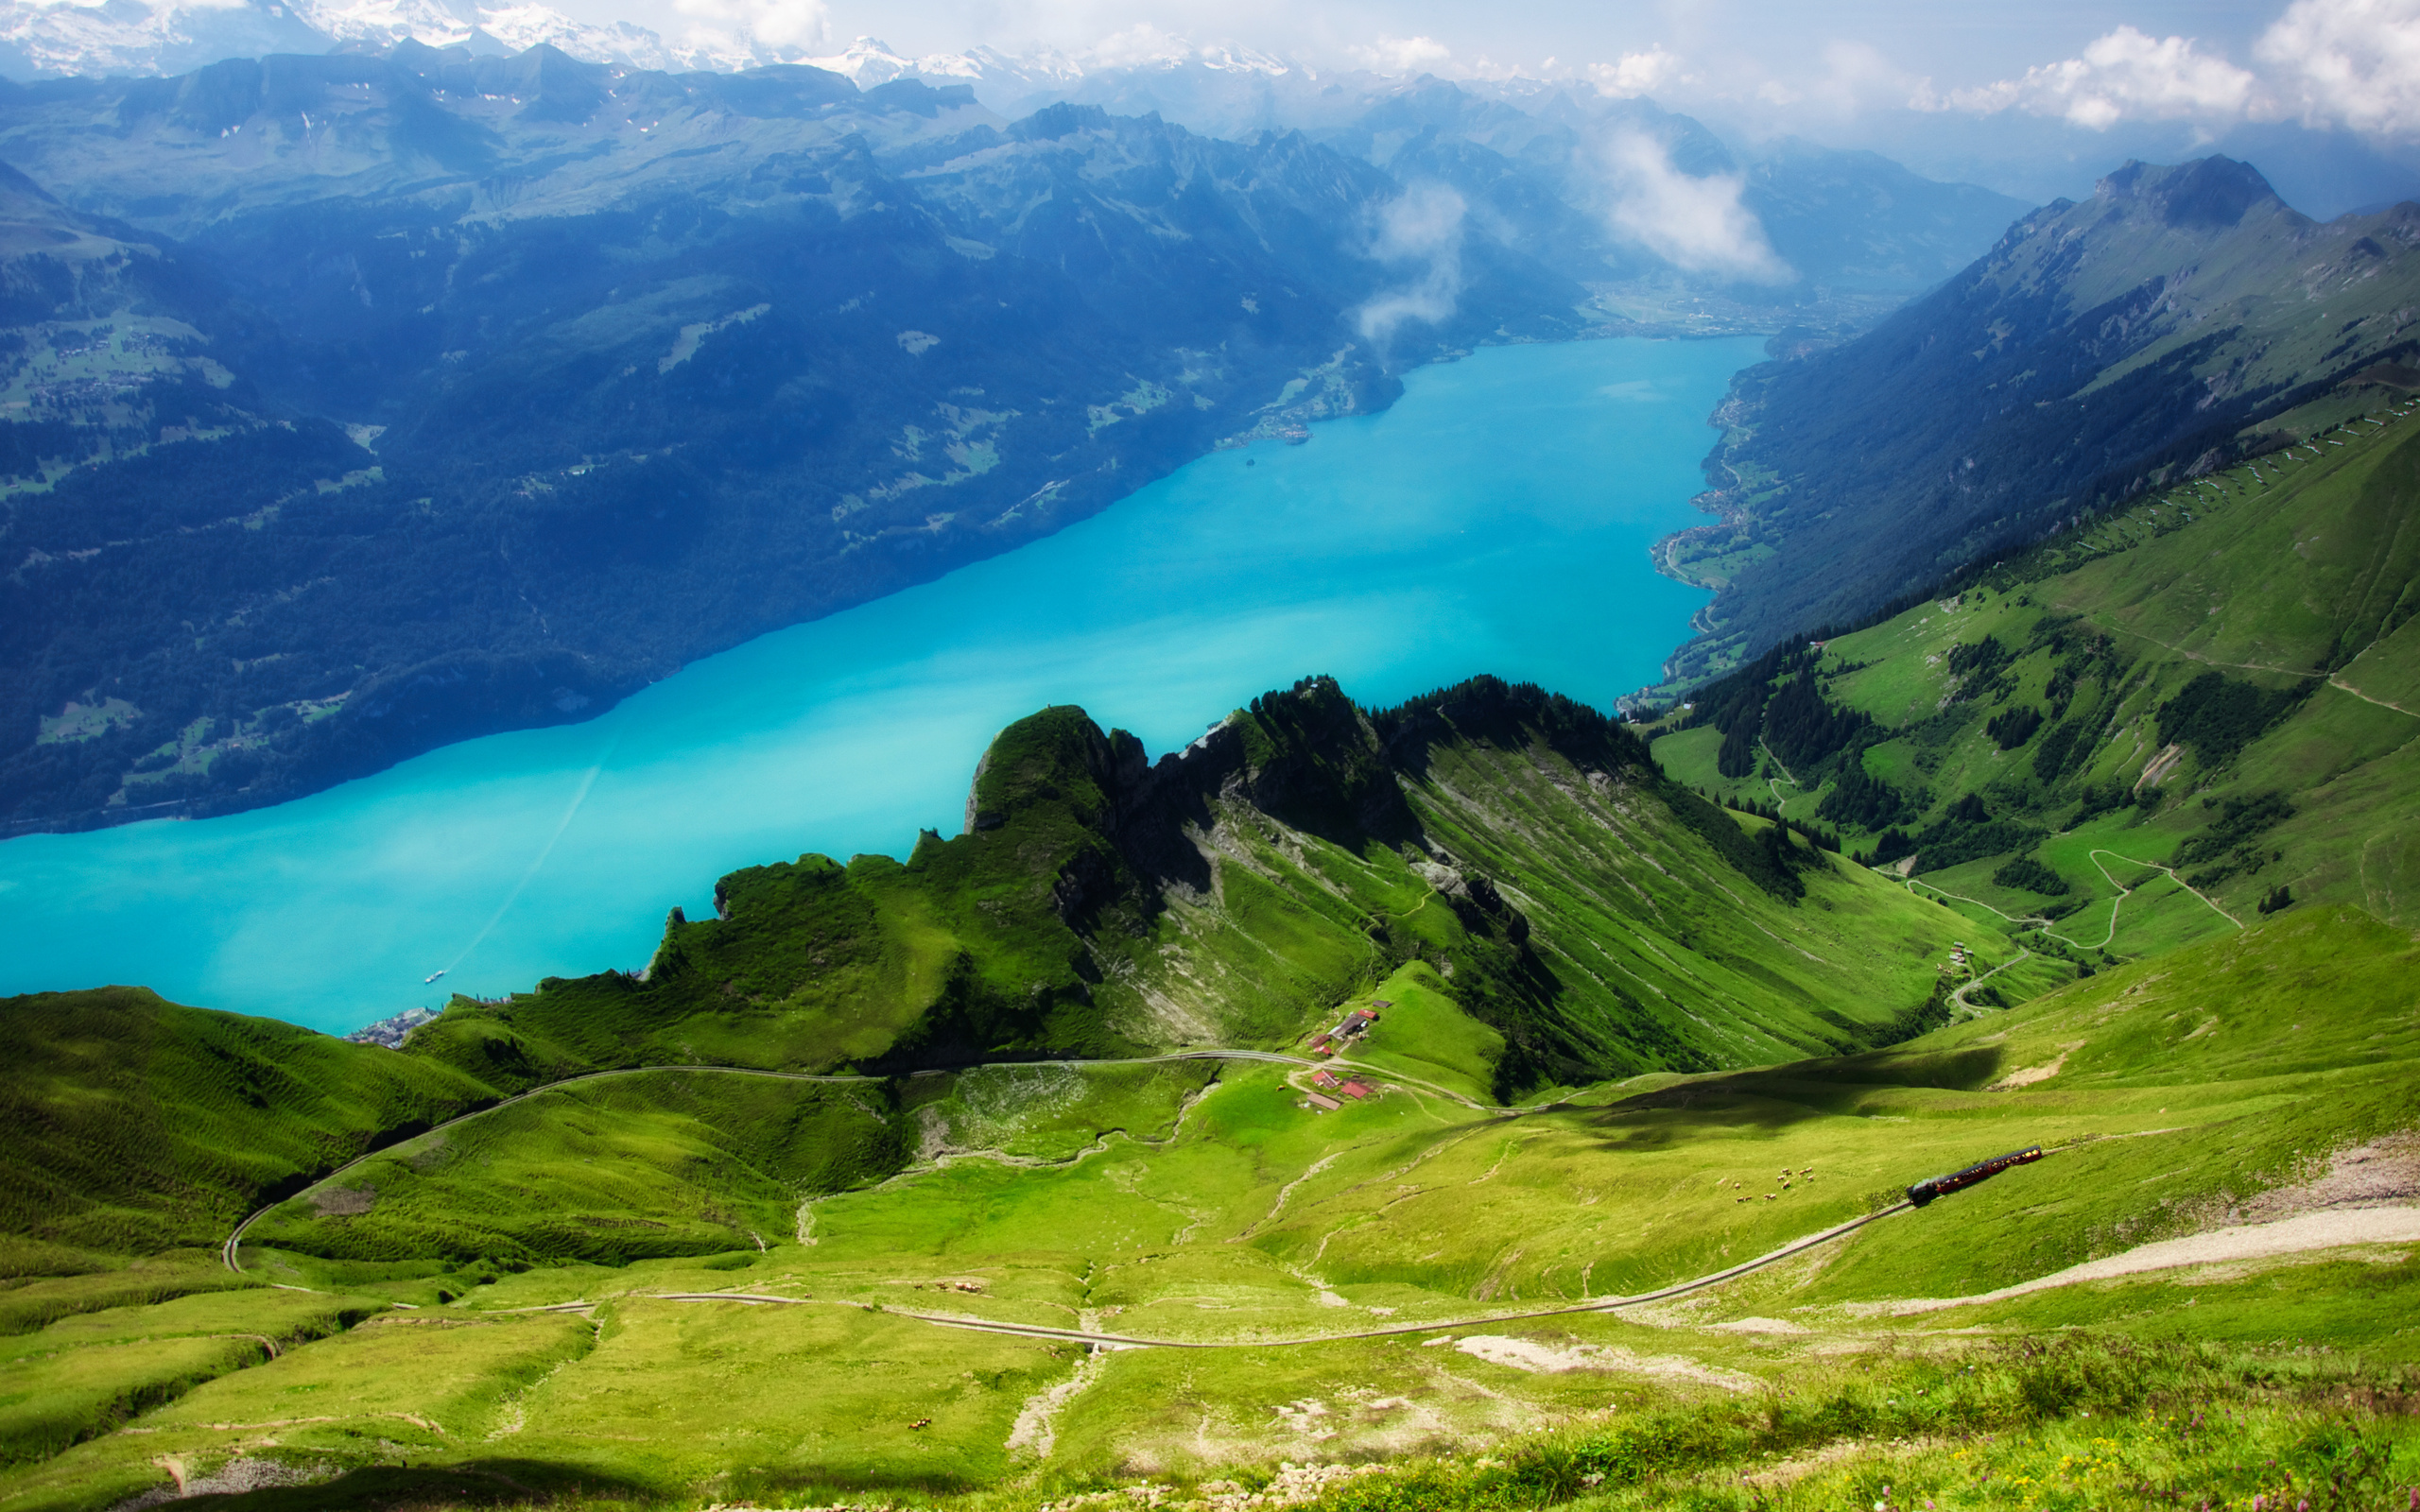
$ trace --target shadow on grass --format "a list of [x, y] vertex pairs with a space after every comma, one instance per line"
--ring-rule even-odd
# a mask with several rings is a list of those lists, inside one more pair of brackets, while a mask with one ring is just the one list
[[670, 1500], [666, 1488], [603, 1473], [591, 1467], [526, 1459], [499, 1458], [432, 1467], [378, 1466], [356, 1469], [327, 1482], [190, 1497], [168, 1503], [180, 1508], [254, 1512], [384, 1512], [388, 1508], [513, 1507], [544, 1506], [562, 1500], [584, 1507], [619, 1503], [648, 1507]]
[[1856, 1115], [1861, 1103], [1874, 1092], [1922, 1089], [1965, 1092], [1979, 1090], [1999, 1076], [2004, 1053], [1996, 1046], [1909, 1054], [1888, 1050], [1695, 1078], [1619, 1100], [1594, 1111], [1592, 1121], [1608, 1143], [1629, 1149], [1671, 1147], [1698, 1137], [1737, 1138], [1743, 1132], [1771, 1134], [1803, 1124]]
[[[440, 1466], [378, 1466], [356, 1469], [326, 1482], [182, 1498], [164, 1504], [205, 1512], [434, 1512], [438, 1509], [577, 1507], [592, 1512], [607, 1507], [649, 1508], [691, 1503], [685, 1490], [605, 1473], [594, 1466], [498, 1457]], [[942, 1469], [925, 1473], [857, 1474], [804, 1468], [790, 1472], [740, 1469], [721, 1479], [718, 1494], [744, 1503], [762, 1500], [773, 1504], [820, 1504], [863, 1498], [937, 1497], [967, 1494], [978, 1487], [967, 1477]]]
[[791, 1471], [736, 1471], [719, 1489], [737, 1505], [754, 1502], [772, 1506], [833, 1506], [872, 1499], [883, 1505], [922, 1499], [969, 1495], [982, 1486], [969, 1476], [938, 1469], [923, 1474], [896, 1473], [837, 1473], [827, 1469], [802, 1468]]

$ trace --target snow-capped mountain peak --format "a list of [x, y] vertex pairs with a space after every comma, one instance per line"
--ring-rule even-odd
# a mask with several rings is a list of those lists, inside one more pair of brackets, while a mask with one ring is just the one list
[[704, 35], [673, 44], [652, 30], [625, 23], [603, 26], [582, 23], [543, 3], [482, 5], [473, 0], [241, 0], [233, 5], [156, 0], [107, 0], [95, 4], [0, 0], [0, 77], [23, 78], [66, 75], [165, 75], [181, 73], [224, 59], [284, 53], [320, 54], [343, 46], [388, 46], [407, 40], [437, 47], [462, 46], [479, 55], [510, 55], [544, 42], [583, 60], [644, 69], [727, 71], [790, 60], [749, 42]]
[[590, 25], [535, 0], [495, 5], [475, 0], [0, 0], [0, 77], [177, 74], [226, 58], [389, 46], [406, 40], [436, 47], [464, 47], [481, 56], [515, 53], [543, 43], [583, 60], [640, 69], [732, 71], [778, 62], [804, 62], [840, 74], [866, 89], [908, 77], [940, 85], [969, 84], [1000, 105], [1068, 90], [1089, 77], [1109, 73], [1159, 74], [1193, 68], [1222, 75], [1312, 79], [1319, 76], [1297, 61], [1226, 43], [1201, 44], [1146, 26], [1132, 27], [1076, 55], [1041, 46], [1017, 56], [986, 46], [912, 57], [866, 36], [836, 54], [814, 58], [742, 37], [704, 31], [674, 42], [634, 24]]
[[985, 45], [959, 52], [908, 57], [872, 37], [860, 37], [842, 52], [831, 56], [807, 58], [801, 60], [848, 77], [865, 89], [907, 77], [931, 82], [1009, 86], [1041, 89], [1060, 86], [1083, 77], [1085, 68], [1056, 50], [1043, 49], [1014, 58]]

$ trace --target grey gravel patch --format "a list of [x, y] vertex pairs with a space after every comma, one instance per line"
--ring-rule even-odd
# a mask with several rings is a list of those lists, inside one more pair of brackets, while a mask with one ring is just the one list
[[258, 1490], [303, 1486], [324, 1481], [332, 1475], [334, 1468], [324, 1463], [298, 1465], [265, 1458], [236, 1457], [209, 1476], [195, 1477], [154, 1488], [113, 1504], [108, 1512], [135, 1512], [193, 1497], [239, 1494]]
[[310, 1200], [317, 1212], [323, 1216], [357, 1216], [371, 1212], [377, 1196], [374, 1187], [366, 1184], [358, 1190], [337, 1187], [321, 1188], [311, 1193]]
[[2312, 1212], [2407, 1205], [2420, 1198], [2420, 1135], [2404, 1132], [2332, 1153], [2327, 1172], [2314, 1180], [2260, 1193], [2241, 1205], [2241, 1221], [2259, 1223]]

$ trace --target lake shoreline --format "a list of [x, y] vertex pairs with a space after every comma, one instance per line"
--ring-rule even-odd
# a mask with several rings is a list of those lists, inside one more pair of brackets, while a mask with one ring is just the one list
[[1046, 704], [1078, 703], [1160, 751], [1183, 747], [1214, 717], [1309, 673], [1334, 674], [1361, 701], [1389, 705], [1481, 673], [1538, 683], [1605, 710], [1651, 677], [1703, 597], [1654, 572], [1650, 551], [1698, 494], [1706, 418], [1755, 340], [1614, 340], [1495, 346], [1415, 370], [1388, 410], [1320, 421], [1315, 444], [1219, 450], [1054, 535], [843, 612], [764, 635], [645, 688], [592, 719], [453, 744], [302, 799], [229, 816], [16, 837], [0, 844], [0, 897], [34, 945], [0, 962], [0, 992], [141, 981], [171, 998], [341, 1031], [445, 1000], [447, 987], [481, 996], [647, 959], [666, 907], [704, 908], [716, 878], [740, 867], [810, 851], [894, 853], [926, 829], [956, 833], [973, 761], [996, 729]]

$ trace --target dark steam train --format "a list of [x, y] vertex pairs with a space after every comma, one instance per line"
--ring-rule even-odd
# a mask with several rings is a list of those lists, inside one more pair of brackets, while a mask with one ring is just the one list
[[1919, 1209], [1938, 1197], [1973, 1185], [2012, 1167], [2041, 1160], [2044, 1152], [2038, 1144], [1980, 1161], [1951, 1174], [1926, 1179], [1907, 1188], [1907, 1200]]

